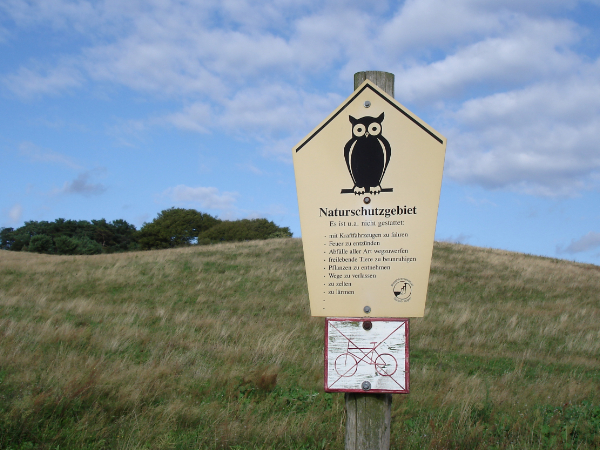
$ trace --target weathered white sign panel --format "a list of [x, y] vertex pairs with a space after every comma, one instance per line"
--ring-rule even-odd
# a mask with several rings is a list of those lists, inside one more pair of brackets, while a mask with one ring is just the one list
[[387, 320], [383, 319], [354, 319], [330, 318], [325, 321], [325, 391], [332, 392], [409, 393], [408, 319]]
[[293, 154], [311, 311], [312, 316], [347, 317], [421, 317], [424, 313], [446, 145], [444, 137], [372, 83], [367, 80], [326, 119], [293, 149]]

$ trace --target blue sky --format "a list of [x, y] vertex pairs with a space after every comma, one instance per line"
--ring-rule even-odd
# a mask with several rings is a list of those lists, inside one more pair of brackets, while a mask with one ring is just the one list
[[123, 218], [139, 227], [170, 206], [193, 208], [227, 219], [265, 217], [301, 236], [290, 149], [352, 92], [355, 71], [382, 70], [396, 74], [396, 99], [449, 138], [435, 239], [600, 264], [600, 1], [550, 0], [422, 0], [399, 2], [318, 1], [172, 0], [1, 0], [0, 11], [0, 226], [17, 227], [29, 220]]

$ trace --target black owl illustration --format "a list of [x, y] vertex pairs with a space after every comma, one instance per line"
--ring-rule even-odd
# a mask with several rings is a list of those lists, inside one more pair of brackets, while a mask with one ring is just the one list
[[352, 137], [346, 144], [344, 148], [344, 155], [347, 167], [354, 184], [353, 189], [342, 189], [342, 193], [353, 193], [358, 196], [366, 193], [377, 194], [381, 192], [392, 192], [393, 188], [382, 189], [381, 183], [391, 157], [391, 148], [389, 142], [382, 135], [382, 122], [384, 118], [384, 113], [376, 117], [366, 116], [358, 119], [348, 116], [352, 126]]

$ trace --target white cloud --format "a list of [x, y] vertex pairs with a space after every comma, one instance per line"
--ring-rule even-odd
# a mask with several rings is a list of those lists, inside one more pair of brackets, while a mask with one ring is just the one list
[[598, 137], [600, 133], [600, 88], [596, 80], [600, 72], [591, 66], [589, 73], [574, 76], [562, 82], [542, 82], [523, 89], [502, 93], [467, 101], [451, 116], [457, 130], [449, 141], [446, 175], [460, 182], [480, 184], [485, 187], [495, 189], [501, 188], [543, 196], [554, 196], [575, 195], [582, 190], [599, 187], [598, 178], [600, 174], [600, 153], [598, 149]]
[[290, 38], [290, 44], [293, 50], [293, 69], [305, 74], [320, 74], [342, 64], [341, 72], [346, 80], [347, 72], [346, 67], [362, 66], [361, 70], [372, 65], [380, 63], [385, 56], [382, 51], [382, 45], [374, 44], [380, 41], [380, 26], [373, 26], [374, 23], [383, 22], [387, 20], [374, 15], [375, 11], [362, 11], [355, 7], [338, 9], [331, 8], [298, 18], [295, 23], [294, 32]]
[[17, 72], [6, 76], [0, 79], [1, 82], [11, 91], [17, 95], [24, 97], [29, 97], [37, 95], [53, 94], [54, 95], [74, 87], [79, 87], [83, 82], [83, 78], [77, 69], [66, 65], [59, 65], [59, 66], [38, 70], [34, 70], [23, 67], [19, 68]]
[[263, 153], [288, 161], [291, 160], [291, 148], [337, 106], [344, 98], [335, 94], [309, 94], [292, 86], [274, 84], [269, 86], [240, 90], [231, 98], [224, 98], [213, 108], [208, 103], [199, 102], [186, 106], [182, 111], [170, 114], [159, 120], [183, 129], [205, 133], [217, 130], [246, 139], [252, 139], [262, 144]]
[[600, 62], [593, 65], [581, 66], [581, 73], [569, 77], [560, 81], [544, 81], [533, 84], [525, 88], [501, 93], [466, 101], [456, 114], [456, 118], [465, 125], [472, 129], [477, 129], [483, 124], [500, 121], [512, 126], [524, 123], [528, 125], [539, 121], [539, 118], [573, 124], [582, 122], [600, 113], [600, 85], [596, 82], [600, 72]]
[[23, 209], [22, 205], [17, 203], [10, 208], [8, 212], [8, 216], [11, 223], [14, 224], [20, 223], [23, 213]]
[[223, 102], [224, 111], [220, 118], [220, 124], [231, 132], [249, 134], [261, 141], [268, 140], [273, 137], [288, 135], [296, 130], [305, 129], [307, 133], [311, 128], [315, 126], [342, 101], [342, 97], [331, 94], [324, 95], [314, 94], [309, 94], [299, 89], [282, 85], [273, 85], [242, 90], [232, 98]]
[[179, 185], [166, 189], [160, 196], [166, 198], [174, 202], [181, 203], [196, 204], [203, 208], [217, 210], [223, 210], [227, 211], [233, 209], [238, 194], [235, 192], [220, 192], [216, 187], [191, 187], [183, 185]]
[[21, 25], [28, 24], [33, 24], [41, 20], [48, 21], [57, 27], [65, 26], [68, 21], [77, 21], [75, 22], [88, 21], [93, 17], [93, 9], [90, 3], [85, 1], [79, 1], [75, 2], [66, 0], [31, 0], [27, 1], [17, 0], [5, 0], [1, 7], [11, 18]]
[[423, 64], [419, 62], [404, 69], [399, 69], [396, 78], [396, 92], [398, 97], [415, 102], [449, 99], [464, 95], [475, 86], [483, 85], [489, 88], [513, 87], [544, 77], [568, 73], [579, 64], [579, 57], [563, 48], [569, 44], [575, 42], [577, 34], [572, 23], [549, 20], [536, 20], [521, 18], [515, 28], [499, 37], [489, 37], [461, 47], [455, 52], [438, 61]]
[[308, 73], [318, 74], [346, 55], [356, 53], [354, 47], [361, 45], [368, 49], [363, 38], [372, 15], [354, 8], [332, 8], [316, 2], [315, 12], [311, 11], [311, 5], [298, 5], [294, 2], [276, 1], [257, 4], [250, 2], [204, 2], [200, 8], [195, 2], [129, 2], [118, 15], [112, 1], [99, 3], [77, 2], [82, 8], [72, 8], [72, 2], [53, 0], [51, 8], [38, 1], [22, 5], [15, 1], [3, 6], [15, 21], [25, 27], [42, 26], [49, 23], [56, 27], [62, 27], [65, 33], [80, 28], [82, 36], [99, 36], [91, 42], [80, 43], [79, 56], [68, 63], [58, 63], [52, 72], [24, 66], [8, 78], [10, 88], [21, 95], [48, 92], [81, 85], [79, 70], [91, 79], [116, 83], [138, 90], [147, 90], [161, 95], [178, 96], [193, 93], [215, 99], [261, 80], [304, 76]]
[[201, 102], [198, 102], [187, 106], [180, 112], [169, 114], [163, 118], [164, 121], [173, 125], [178, 128], [203, 133], [208, 133], [214, 126], [214, 115], [209, 104]]
[[19, 146], [19, 154], [27, 158], [32, 162], [48, 163], [61, 165], [76, 170], [82, 170], [83, 167], [67, 156], [57, 152], [42, 148], [30, 142], [22, 142]]
[[[162, 96], [178, 96], [194, 93], [214, 98], [225, 94], [227, 90], [225, 81], [206, 67], [206, 62], [199, 58], [195, 46], [202, 44], [194, 42], [178, 42], [175, 36], [174, 41], [166, 40], [162, 41], [156, 36], [146, 39], [141, 36], [136, 35], [119, 40], [115, 43], [95, 47], [86, 50], [83, 66], [91, 78], [100, 81], [108, 81], [126, 86], [134, 90], [149, 91]], [[211, 47], [210, 41], [203, 43]]]
[[406, 0], [389, 22], [383, 24], [381, 36], [387, 51], [396, 57], [408, 54], [417, 54], [424, 58], [433, 57], [436, 49], [446, 52], [452, 52], [458, 47], [492, 37], [498, 37], [510, 30], [520, 20], [526, 17], [536, 18], [543, 17], [570, 9], [576, 4], [578, 0], [485, 0], [455, 0], [451, 2], [443, 0]]
[[433, 47], [451, 49], [456, 42], [469, 42], [479, 37], [497, 33], [504, 27], [503, 22], [510, 18], [508, 12], [489, 11], [475, 5], [471, 2], [457, 0], [450, 2], [442, 0], [407, 0], [392, 19], [382, 27], [382, 39], [387, 49], [396, 56], [409, 52], [421, 51]]
[[179, 105], [172, 113], [149, 111], [144, 123], [165, 124], [202, 133], [217, 131], [256, 141], [262, 154], [289, 161], [290, 148], [335, 107], [350, 90], [352, 72], [367, 69], [389, 70], [396, 74], [396, 98], [434, 111], [431, 117], [440, 131], [448, 135], [447, 176], [461, 182], [546, 196], [575, 195], [580, 191], [597, 187], [600, 168], [596, 143], [600, 127], [598, 64], [575, 50], [586, 31], [582, 26], [563, 18], [565, 12], [577, 5], [576, 0], [485, 0], [408, 0], [399, 5], [383, 2], [374, 5], [361, 2], [271, 0], [258, 3], [247, 0], [117, 1], [5, 0], [0, 8], [20, 28], [51, 26], [68, 36], [81, 35], [52, 65], [33, 61], [0, 78], [6, 87], [21, 96], [59, 94], [97, 81], [127, 87]]

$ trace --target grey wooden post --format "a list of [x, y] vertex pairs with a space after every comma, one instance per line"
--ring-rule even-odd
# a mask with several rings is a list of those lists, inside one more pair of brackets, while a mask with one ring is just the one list
[[346, 411], [346, 423], [345, 450], [389, 450], [390, 444], [391, 410], [392, 394], [363, 394], [345, 393]]
[[386, 72], [378, 71], [365, 71], [361, 72], [354, 73], [354, 91], [367, 79], [372, 82], [391, 96], [394, 97], [394, 86], [395, 78], [394, 74]]
[[[346, 419], [345, 450], [389, 450], [390, 446], [391, 410], [392, 394], [363, 394], [345, 393]], [[394, 93], [394, 73], [376, 71], [355, 72], [354, 79], [354, 91], [363, 82], [368, 79], [393, 97]]]

